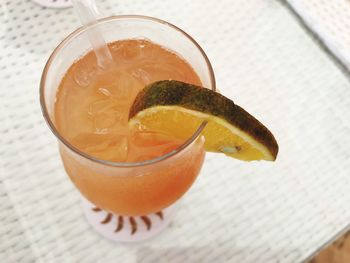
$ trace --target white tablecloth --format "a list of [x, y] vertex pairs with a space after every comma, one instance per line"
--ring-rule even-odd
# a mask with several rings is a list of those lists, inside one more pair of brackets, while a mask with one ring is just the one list
[[350, 36], [349, 32], [350, 24], [350, 2], [347, 0], [334, 0], [330, 1], [310, 0], [288, 0], [291, 6], [302, 19], [305, 23], [319, 38], [336, 57], [350, 70]]
[[83, 217], [78, 194], [65, 174], [59, 158], [55, 139], [45, 124], [41, 114], [38, 97], [39, 79], [46, 60], [53, 49], [64, 37], [79, 25], [72, 9], [57, 10], [43, 8], [28, 0], [2, 0], [0, 4], [0, 262], [250, 262], [300, 262], [350, 222], [350, 173], [350, 84], [347, 76], [304, 28], [282, 1], [272, 0], [225, 0], [217, 1], [179, 0], [97, 1], [103, 14], [140, 14], [158, 17], [178, 25], [198, 40], [208, 55], [214, 67], [219, 89], [258, 118], [272, 130], [280, 145], [280, 152], [276, 163], [259, 162], [245, 163], [209, 153], [201, 173], [195, 184], [185, 196], [175, 220], [167, 230], [155, 239], [134, 245], [117, 244], [102, 238], [91, 229]]

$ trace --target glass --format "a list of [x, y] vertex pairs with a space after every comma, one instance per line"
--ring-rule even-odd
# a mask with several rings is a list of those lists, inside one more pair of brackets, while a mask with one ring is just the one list
[[[150, 238], [166, 227], [175, 211], [175, 203], [190, 187], [198, 174], [202, 165], [205, 153], [203, 147], [204, 139], [199, 135], [205, 126], [204, 122], [193, 135], [177, 149], [160, 157], [142, 162], [126, 163], [114, 162], [98, 159], [83, 152], [71, 145], [56, 129], [54, 111], [56, 92], [64, 75], [72, 64], [91, 49], [86, 32], [89, 29], [84, 27], [77, 30], [70, 35], [54, 50], [47, 63], [42, 75], [40, 91], [41, 104], [44, 116], [50, 128], [58, 139], [60, 152], [66, 172], [83, 196], [84, 210], [88, 220], [98, 232], [111, 239], [125, 241], [136, 241]], [[103, 19], [88, 28], [96, 27], [100, 30], [107, 42], [130, 39], [147, 39], [168, 49], [178, 54], [190, 64], [199, 77], [204, 87], [215, 90], [215, 78], [209, 61], [204, 52], [196, 42], [187, 34], [177, 27], [159, 19], [141, 16], [116, 16]]]

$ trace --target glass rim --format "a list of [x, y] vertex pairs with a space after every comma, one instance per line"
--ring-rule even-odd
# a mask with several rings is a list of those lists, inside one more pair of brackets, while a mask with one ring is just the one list
[[157, 163], [167, 159], [176, 155], [185, 149], [197, 139], [207, 124], [207, 121], [203, 121], [196, 131], [187, 140], [174, 150], [161, 156], [140, 162], [116, 162], [100, 159], [86, 153], [85, 153], [74, 146], [60, 134], [50, 117], [45, 100], [45, 85], [48, 72], [53, 61], [57, 56], [62, 48], [79, 34], [93, 27], [106, 22], [125, 19], [139, 19], [147, 21], [159, 23], [169, 27], [179, 32], [192, 42], [197, 49], [199, 50], [205, 61], [209, 72], [209, 76], [212, 90], [216, 91], [216, 83], [213, 69], [209, 60], [203, 49], [201, 47], [190, 35], [178, 27], [166, 21], [154, 17], [139, 15], [119, 15], [117, 16], [111, 16], [100, 19], [96, 22], [86, 26], [82, 26], [75, 30], [62, 40], [58, 46], [54, 49], [46, 63], [41, 76], [40, 85], [40, 91], [39, 91], [41, 110], [44, 118], [52, 132], [60, 142], [76, 154], [94, 162], [100, 164], [115, 167], [138, 167]]

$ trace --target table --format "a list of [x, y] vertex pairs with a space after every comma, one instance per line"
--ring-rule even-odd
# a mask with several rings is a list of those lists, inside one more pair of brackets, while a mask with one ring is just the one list
[[59, 158], [56, 140], [44, 123], [39, 104], [38, 91], [41, 72], [50, 53], [65, 36], [80, 25], [72, 9], [45, 9], [28, 0], [5, 0], [0, 3], [0, 218], [0, 262], [301, 262], [350, 223], [350, 174], [350, 90], [349, 75], [320, 44], [282, 0], [223, 0], [219, 1], [179, 0], [98, 1], [99, 8], [104, 15], [119, 14], [140, 14], [158, 17], [180, 26], [200, 43], [213, 64], [218, 86], [221, 92], [252, 113], [274, 132], [281, 147], [276, 163], [259, 162], [245, 163], [214, 154], [207, 154], [206, 162], [196, 183], [185, 196], [175, 220], [165, 232], [149, 241], [132, 245], [117, 244], [102, 238], [92, 230], [83, 217], [79, 195], [65, 174]]

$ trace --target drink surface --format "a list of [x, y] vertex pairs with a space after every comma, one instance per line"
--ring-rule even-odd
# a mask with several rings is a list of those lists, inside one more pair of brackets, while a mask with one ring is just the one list
[[151, 132], [143, 132], [141, 127], [130, 129], [128, 125], [128, 118], [129, 110], [137, 94], [144, 86], [157, 80], [174, 79], [194, 84], [201, 85], [199, 78], [191, 67], [180, 57], [158, 45], [146, 40], [125, 40], [108, 44], [115, 62], [112, 67], [105, 71], [97, 68], [95, 56], [91, 51], [71, 66], [61, 83], [57, 95], [57, 99], [55, 107], [55, 123], [58, 129], [69, 142], [82, 151], [100, 159], [118, 162], [135, 162], [147, 160], [160, 156], [178, 147], [182, 142], [163, 134]]
[[[172, 79], [190, 83], [201, 86], [200, 80], [190, 65], [174, 53], [152, 42], [145, 40], [124, 40], [108, 44], [114, 60], [116, 64], [107, 70], [102, 70], [97, 67], [95, 56], [93, 52], [89, 52], [78, 60], [70, 67], [62, 80], [56, 95], [54, 123], [59, 131], [73, 146], [86, 153], [97, 158], [117, 162], [138, 162], [152, 159], [164, 155], [179, 146], [184, 142], [158, 132], [143, 131], [142, 127], [129, 128], [128, 123], [129, 110], [137, 94], [145, 85], [159, 80]], [[61, 155], [67, 172], [73, 182], [84, 196], [99, 207], [119, 214], [130, 215], [143, 215], [161, 210], [174, 202], [186, 192], [198, 174], [204, 158], [204, 152], [202, 143], [195, 143], [188, 149], [165, 161], [139, 168], [115, 168], [111, 169], [97, 168], [91, 163], [77, 161], [70, 150], [61, 145]]]

